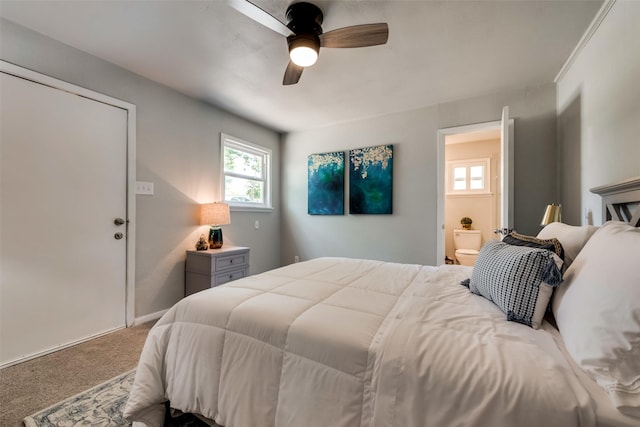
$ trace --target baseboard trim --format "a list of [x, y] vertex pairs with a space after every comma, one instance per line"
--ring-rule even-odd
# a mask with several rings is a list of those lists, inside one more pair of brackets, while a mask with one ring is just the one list
[[134, 321], [134, 326], [137, 325], [156, 320], [163, 316], [169, 309], [166, 309], [135, 318]]
[[43, 356], [92, 340], [125, 328], [125, 326], [123, 325], [79, 339], [75, 340], [71, 342], [48, 348], [31, 354], [25, 355], [15, 359], [4, 362], [0, 365], [0, 369], [2, 369], [24, 362]]
[[[0, 369], [1, 369], [49, 354], [58, 351], [62, 350], [111, 333], [126, 327], [123, 325], [82, 338], [68, 343], [43, 350], [8, 361], [0, 363]], [[166, 313], [170, 309], [166, 309], [135, 318], [133, 326], [156, 320]]]

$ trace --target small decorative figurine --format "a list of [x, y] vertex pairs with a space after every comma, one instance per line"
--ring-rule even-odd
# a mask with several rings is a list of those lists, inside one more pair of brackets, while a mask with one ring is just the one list
[[204, 234], [201, 234], [201, 235], [195, 246], [197, 251], [206, 250], [209, 248], [208, 242]]

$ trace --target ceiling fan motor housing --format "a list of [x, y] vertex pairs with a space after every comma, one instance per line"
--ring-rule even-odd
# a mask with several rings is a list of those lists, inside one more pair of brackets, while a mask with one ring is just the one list
[[310, 3], [302, 2], [290, 4], [286, 12], [287, 26], [295, 35], [306, 34], [314, 34], [318, 37], [322, 33], [323, 13], [318, 7]]

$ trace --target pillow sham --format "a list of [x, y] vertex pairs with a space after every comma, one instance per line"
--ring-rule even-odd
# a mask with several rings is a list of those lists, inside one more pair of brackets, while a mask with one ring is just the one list
[[495, 303], [507, 316], [507, 320], [519, 322], [536, 329], [540, 327], [554, 287], [562, 283], [562, 275], [560, 269], [562, 265], [562, 260], [550, 250], [511, 245], [498, 241], [490, 241], [482, 247], [476, 260], [468, 286], [471, 292], [484, 297]]
[[537, 238], [544, 239], [556, 238], [562, 245], [564, 252], [564, 257], [565, 267], [568, 268], [576, 257], [585, 244], [598, 228], [590, 225], [582, 226], [574, 226], [558, 222], [554, 222], [546, 226], [538, 233]]
[[538, 248], [552, 251], [562, 259], [564, 260], [564, 250], [560, 241], [556, 238], [542, 239], [535, 237], [520, 234], [514, 231], [505, 236], [502, 240], [502, 242], [512, 245]]
[[618, 221], [611, 221], [604, 224], [587, 242], [565, 274], [565, 284], [557, 290], [552, 306], [559, 330], [569, 353], [579, 366], [603, 388], [619, 411], [631, 416], [640, 417], [640, 229]]

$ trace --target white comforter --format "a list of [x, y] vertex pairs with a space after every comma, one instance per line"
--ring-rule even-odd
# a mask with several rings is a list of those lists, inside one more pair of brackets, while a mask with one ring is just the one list
[[320, 258], [253, 276], [192, 295], [179, 302], [153, 326], [142, 353], [124, 416], [151, 426], [162, 426], [163, 402], [169, 400], [173, 408], [202, 415], [226, 427], [322, 427], [527, 426], [562, 427], [595, 425], [590, 399], [559, 350], [551, 333], [504, 320], [506, 316], [492, 303], [471, 293], [458, 282], [470, 276], [471, 268], [456, 266], [431, 267], [340, 258]]

